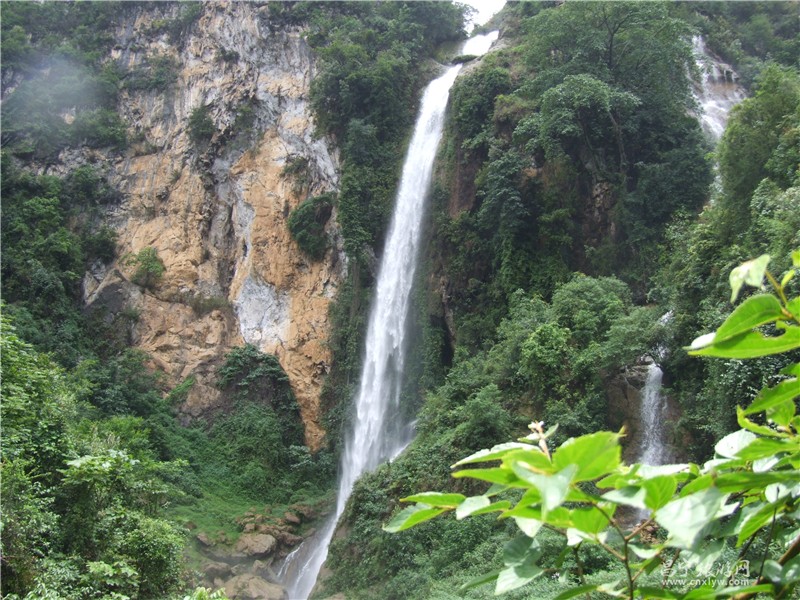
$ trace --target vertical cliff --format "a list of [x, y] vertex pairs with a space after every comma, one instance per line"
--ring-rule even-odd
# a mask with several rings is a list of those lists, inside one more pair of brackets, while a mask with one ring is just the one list
[[[144, 84], [126, 86], [118, 106], [133, 143], [125, 154], [113, 159], [109, 179], [121, 190], [124, 200], [107, 216], [119, 235], [119, 256], [132, 256], [148, 246], [156, 249], [166, 271], [153, 289], [142, 289], [130, 281], [133, 269], [122, 259], [109, 266], [96, 265], [84, 278], [84, 297], [89, 308], [132, 309], [139, 313], [132, 335], [135, 345], [148, 353], [174, 384], [193, 376], [196, 380], [180, 410], [186, 422], [219, 407], [220, 395], [214, 384], [214, 370], [230, 347], [247, 343], [278, 356], [299, 402], [309, 447], [318, 448], [325, 434], [320, 425], [319, 392], [331, 358], [326, 343], [328, 306], [346, 269], [334, 212], [326, 226], [330, 246], [323, 260], [314, 261], [304, 256], [289, 234], [286, 221], [292, 209], [307, 197], [338, 189], [338, 155], [326, 139], [316, 137], [307, 97], [315, 63], [299, 29], [270, 26], [269, 7], [243, 3], [204, 3], [196, 19], [177, 29], [185, 9], [178, 4], [153, 4], [131, 11], [117, 31], [111, 58], [131, 77], [139, 76]], [[189, 127], [190, 117], [200, 111], [213, 126], [201, 137]], [[62, 160], [92, 160], [86, 153], [63, 154]]]

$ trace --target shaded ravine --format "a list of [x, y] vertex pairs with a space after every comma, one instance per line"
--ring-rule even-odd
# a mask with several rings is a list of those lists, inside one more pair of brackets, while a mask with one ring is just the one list
[[[327, 556], [329, 543], [357, 479], [383, 462], [399, 454], [413, 439], [413, 426], [401, 413], [399, 404], [407, 348], [406, 327], [425, 211], [425, 202], [430, 186], [434, 161], [442, 133], [449, 92], [462, 66], [455, 65], [429, 84], [423, 94], [413, 135], [405, 160], [394, 212], [380, 268], [369, 321], [359, 391], [355, 401], [355, 415], [352, 429], [346, 436], [341, 459], [336, 511], [322, 528], [288, 556], [278, 575], [292, 600], [306, 599], [314, 588], [319, 572]], [[473, 37], [464, 44], [461, 54], [483, 55], [497, 38], [498, 32]]]
[[[700, 80], [695, 82], [694, 95], [699, 111], [697, 118], [706, 134], [716, 143], [724, 133], [730, 110], [745, 97], [745, 92], [738, 83], [738, 76], [729, 65], [723, 63], [709, 52], [702, 37], [697, 36], [691, 41], [696, 64], [700, 72]], [[662, 393], [662, 383], [663, 373], [656, 361], [664, 357], [658, 356], [649, 366], [645, 384], [641, 392], [640, 417], [643, 434], [638, 453], [637, 462], [653, 466], [662, 465], [669, 461], [672, 453], [669, 444], [665, 425], [667, 421], [667, 402]], [[662, 324], [666, 324], [670, 318], [670, 312], [662, 317]]]

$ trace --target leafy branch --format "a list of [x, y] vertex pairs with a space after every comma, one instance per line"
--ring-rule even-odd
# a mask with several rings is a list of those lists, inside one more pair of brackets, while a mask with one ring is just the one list
[[[462, 590], [494, 582], [496, 595], [519, 588], [554, 570], [547, 567], [536, 535], [544, 528], [561, 533], [562, 557], [574, 554], [578, 584], [555, 597], [562, 600], [594, 592], [621, 598], [666, 598], [670, 599], [731, 598], [742, 600], [763, 593], [786, 598], [800, 580], [800, 435], [800, 416], [796, 415], [795, 399], [800, 395], [800, 362], [781, 369], [782, 381], [761, 391], [748, 408], [736, 408], [740, 430], [727, 435], [715, 445], [715, 457], [704, 464], [626, 465], [621, 461], [620, 433], [600, 432], [569, 439], [554, 450], [547, 445], [556, 428], [545, 431], [541, 422], [532, 423], [527, 437], [479, 451], [455, 463], [453, 477], [471, 479], [492, 484], [484, 494], [470, 497], [455, 493], [423, 492], [402, 499], [413, 504], [400, 511], [383, 529], [396, 533], [452, 511], [458, 520], [477, 515], [498, 512], [498, 519], [513, 519], [521, 534], [505, 545], [503, 568], [470, 581]], [[793, 267], [779, 280], [767, 270], [768, 254], [740, 266], [731, 273], [732, 302], [745, 284], [762, 290], [741, 303], [715, 332], [696, 339], [688, 349], [691, 355], [745, 360], [800, 349], [800, 297], [789, 298], [787, 287], [800, 267], [800, 250], [792, 254]], [[623, 565], [624, 578], [590, 583], [578, 551], [585, 545], [596, 546]], [[737, 561], [718, 578], [713, 564], [733, 547], [740, 549]], [[745, 559], [754, 538], [764, 536], [763, 555], [751, 563]], [[694, 573], [688, 579], [671, 576], [679, 561]], [[630, 508], [649, 514], [643, 521], [631, 527]], [[661, 528], [658, 540], [641, 535], [654, 524]], [[655, 581], [653, 573], [659, 566], [664, 576]], [[569, 573], [563, 573], [561, 582], [570, 584]], [[762, 282], [766, 279], [773, 290], [766, 292]], [[779, 547], [780, 556], [770, 556]]]

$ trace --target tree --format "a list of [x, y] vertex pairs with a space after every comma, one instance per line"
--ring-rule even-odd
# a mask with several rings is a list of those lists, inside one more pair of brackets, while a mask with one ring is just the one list
[[[725, 195], [723, 200], [727, 215], [728, 228], [732, 231], [744, 231], [748, 228], [750, 216], [749, 207], [751, 196], [763, 178], [770, 176], [770, 166], [779, 173], [778, 181], [785, 184], [790, 183], [797, 168], [793, 158], [783, 162], [778, 155], [770, 164], [770, 158], [778, 148], [785, 152], [792, 145], [788, 143], [790, 130], [797, 128], [797, 114], [800, 109], [800, 79], [795, 71], [772, 64], [768, 66], [757, 79], [755, 96], [744, 100], [732, 110], [726, 130], [720, 143], [718, 152], [720, 169]], [[789, 169], [778, 167], [785, 162], [789, 163]]]
[[[782, 369], [777, 384], [763, 389], [748, 408], [736, 408], [740, 430], [727, 435], [715, 445], [715, 459], [706, 463], [657, 466], [622, 464], [619, 440], [623, 432], [600, 432], [569, 439], [553, 451], [548, 441], [557, 427], [545, 431], [542, 423], [533, 422], [526, 438], [475, 453], [455, 463], [453, 477], [492, 483], [482, 495], [468, 497], [457, 493], [422, 492], [403, 499], [414, 504], [399, 512], [383, 529], [399, 532], [450, 511], [459, 519], [494, 512], [514, 520], [520, 535], [505, 545], [502, 568], [466, 584], [464, 589], [493, 582], [497, 594], [517, 589], [545, 575], [556, 576], [572, 588], [556, 596], [563, 599], [599, 592], [625, 598], [733, 598], [744, 600], [762, 593], [778, 598], [788, 597], [800, 580], [800, 537], [797, 530], [797, 507], [800, 500], [800, 416], [796, 415], [795, 399], [800, 396], [800, 362]], [[788, 285], [800, 269], [799, 249], [792, 254], [793, 267], [778, 281], [766, 268], [770, 258], [767, 254], [741, 265], [730, 274], [733, 302], [744, 285], [761, 287], [766, 276], [773, 293], [759, 293], [744, 300], [715, 332], [696, 339], [688, 350], [692, 355], [737, 359], [783, 354], [800, 348], [800, 296], [789, 297]], [[584, 562], [590, 548], [600, 548], [622, 566], [621, 576], [600, 582], [592, 577]], [[545, 528], [561, 535], [561, 552], [557, 558], [544, 553], [537, 536]], [[622, 508], [641, 510], [645, 517], [633, 526]], [[659, 527], [665, 535], [651, 535]]]
[[199, 105], [193, 109], [189, 117], [188, 123], [190, 139], [196, 144], [200, 144], [209, 141], [216, 131], [216, 128], [210, 114], [210, 109], [208, 105]]

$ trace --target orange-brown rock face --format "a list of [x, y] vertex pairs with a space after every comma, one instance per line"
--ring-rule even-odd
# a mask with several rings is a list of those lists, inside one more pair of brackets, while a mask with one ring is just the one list
[[[114, 165], [112, 178], [126, 198], [109, 220], [119, 233], [119, 256], [134, 255], [149, 245], [155, 248], [166, 269], [161, 281], [149, 291], [130, 283], [134, 268], [124, 263], [94, 270], [85, 277], [86, 303], [125, 305], [140, 312], [133, 336], [136, 345], [147, 352], [175, 384], [193, 375], [197, 379], [180, 411], [188, 421], [220, 405], [214, 373], [229, 348], [249, 342], [263, 351], [276, 354], [287, 373], [299, 403], [309, 446], [316, 450], [325, 438], [320, 423], [319, 394], [330, 362], [328, 308], [346, 267], [334, 214], [326, 227], [330, 248], [322, 261], [312, 261], [302, 254], [286, 228], [289, 213], [306, 197], [337, 189], [337, 155], [327, 141], [316, 137], [307, 99], [314, 63], [299, 30], [270, 29], [268, 8], [245, 3], [204, 3], [200, 18], [179, 45], [152, 34], [154, 19], [174, 17], [175, 5], [142, 11], [119, 35], [113, 58], [124, 68], [136, 70], [156, 56], [168, 57], [176, 67], [176, 81], [165, 89], [123, 93], [119, 110], [129, 124], [134, 149]], [[209, 141], [192, 142], [188, 125], [190, 115], [196, 107], [205, 105], [217, 131]], [[287, 174], [287, 165], [302, 165], [300, 176]]]

